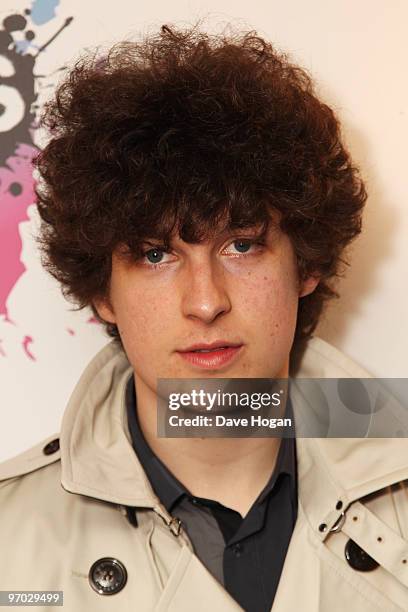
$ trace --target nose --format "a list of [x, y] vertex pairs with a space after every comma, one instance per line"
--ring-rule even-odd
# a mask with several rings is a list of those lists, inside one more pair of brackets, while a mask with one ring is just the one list
[[205, 323], [210, 323], [218, 316], [222, 313], [228, 312], [231, 308], [231, 304], [226, 285], [225, 272], [222, 267], [218, 262], [207, 259], [204, 261], [191, 261], [185, 272], [183, 294], [182, 308], [183, 314], [187, 317], [199, 320]]

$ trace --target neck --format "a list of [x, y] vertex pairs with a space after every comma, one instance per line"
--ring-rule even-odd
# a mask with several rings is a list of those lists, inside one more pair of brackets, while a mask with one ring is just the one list
[[135, 374], [138, 420], [143, 434], [148, 444], [156, 455], [182, 484], [195, 496], [215, 500], [245, 516], [255, 500], [267, 483], [275, 466], [281, 439], [276, 437], [262, 438], [157, 438], [157, 397], [154, 391], [145, 385]]

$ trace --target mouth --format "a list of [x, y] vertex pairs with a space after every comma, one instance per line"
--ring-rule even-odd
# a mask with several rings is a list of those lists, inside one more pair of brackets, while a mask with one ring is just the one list
[[196, 367], [206, 369], [216, 369], [231, 363], [233, 359], [236, 358], [243, 348], [243, 344], [233, 344], [221, 341], [207, 345], [203, 344], [199, 345], [193, 345], [185, 350], [177, 351], [181, 358]]

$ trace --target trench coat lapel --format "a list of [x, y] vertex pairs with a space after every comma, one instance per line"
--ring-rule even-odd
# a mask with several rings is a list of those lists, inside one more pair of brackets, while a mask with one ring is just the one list
[[208, 571], [198, 558], [188, 547], [184, 546], [181, 550], [178, 560], [171, 574], [157, 606], [154, 612], [191, 612], [192, 608], [196, 612], [208, 612], [208, 610], [227, 612], [242, 612], [242, 608], [238, 604]]

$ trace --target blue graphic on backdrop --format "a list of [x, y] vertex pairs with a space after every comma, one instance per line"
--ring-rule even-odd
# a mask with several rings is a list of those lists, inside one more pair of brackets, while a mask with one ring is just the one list
[[59, 0], [34, 0], [32, 4], [31, 11], [31, 18], [32, 22], [36, 25], [42, 25], [46, 23], [55, 17], [56, 13], [55, 9], [59, 4]]

